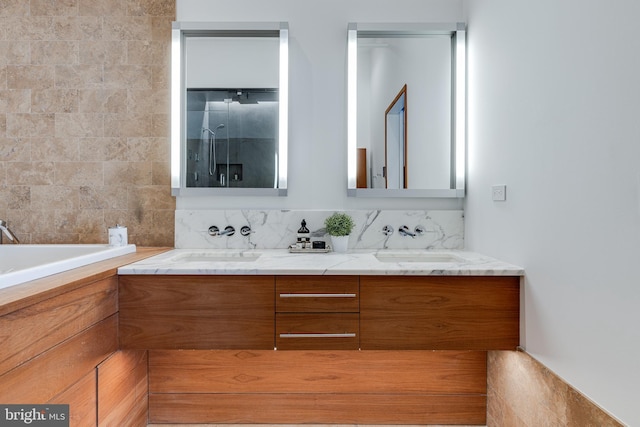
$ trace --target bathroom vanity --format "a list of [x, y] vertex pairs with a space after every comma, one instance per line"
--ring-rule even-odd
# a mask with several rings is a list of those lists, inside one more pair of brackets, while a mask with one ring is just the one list
[[519, 344], [519, 296], [521, 269], [477, 254], [455, 251], [434, 253], [402, 251], [389, 259], [374, 251], [339, 254], [289, 254], [282, 250], [248, 251], [196, 251], [176, 250], [119, 269], [120, 348], [134, 350], [149, 350], [149, 420], [154, 423], [299, 423], [484, 424], [486, 420], [486, 351], [499, 349], [514, 350]]

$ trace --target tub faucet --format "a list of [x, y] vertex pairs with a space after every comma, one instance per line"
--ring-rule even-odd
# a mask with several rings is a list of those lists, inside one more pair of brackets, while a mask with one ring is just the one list
[[5, 234], [9, 240], [10, 240], [15, 244], [16, 244], [20, 243], [17, 237], [8, 227], [6, 221], [0, 219], [0, 231], [2, 231], [2, 233], [0, 233], [0, 244], [2, 244], [2, 234]]

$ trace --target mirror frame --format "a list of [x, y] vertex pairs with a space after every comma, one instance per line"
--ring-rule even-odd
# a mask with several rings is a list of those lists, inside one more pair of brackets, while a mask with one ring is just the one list
[[[288, 81], [289, 56], [288, 51], [288, 22], [259, 22], [243, 23], [221, 22], [172, 22], [171, 70], [171, 129], [170, 133], [171, 145], [171, 181], [172, 195], [177, 196], [287, 196], [288, 133], [288, 100], [289, 96]], [[186, 146], [186, 93], [185, 80], [186, 76], [185, 47], [186, 39], [191, 36], [258, 37], [279, 37], [279, 78], [278, 157], [278, 188], [230, 188], [186, 187], [186, 181]]]
[[[348, 46], [347, 81], [347, 146], [348, 154], [347, 195], [353, 197], [405, 197], [428, 198], [461, 198], [465, 197], [466, 141], [466, 23], [349, 23], [347, 42]], [[452, 56], [451, 54], [453, 78], [452, 82], [452, 136], [451, 145], [452, 151], [451, 164], [450, 189], [386, 189], [356, 188], [357, 158], [357, 87], [358, 37], [397, 37], [422, 36], [440, 36], [446, 35], [451, 36]]]

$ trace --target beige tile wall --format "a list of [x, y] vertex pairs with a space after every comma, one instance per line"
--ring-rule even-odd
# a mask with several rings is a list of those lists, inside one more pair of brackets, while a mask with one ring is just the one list
[[491, 351], [488, 355], [488, 370], [487, 377], [488, 393], [487, 426], [492, 427], [515, 426], [530, 427], [553, 426], [582, 427], [623, 427], [620, 423], [525, 352]]
[[169, 74], [171, 21], [175, 19], [175, 0], [0, 0], [0, 215], [24, 243], [102, 243], [107, 241], [107, 228], [118, 223], [128, 226], [130, 242], [140, 245], [173, 246], [175, 200], [170, 194], [169, 169]]

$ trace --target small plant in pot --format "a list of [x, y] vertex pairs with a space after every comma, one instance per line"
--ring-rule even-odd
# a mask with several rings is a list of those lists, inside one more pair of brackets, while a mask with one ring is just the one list
[[348, 237], [355, 225], [352, 218], [348, 214], [337, 212], [325, 219], [325, 227], [326, 231], [331, 237], [332, 247], [335, 252], [346, 252], [348, 245]]

